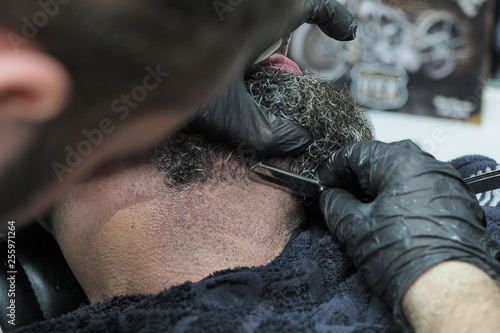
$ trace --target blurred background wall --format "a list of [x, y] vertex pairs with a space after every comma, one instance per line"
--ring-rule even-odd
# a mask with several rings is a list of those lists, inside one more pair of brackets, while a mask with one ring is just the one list
[[410, 138], [439, 159], [446, 161], [467, 154], [482, 154], [500, 160], [500, 83], [500, 40], [499, 7], [496, 0], [344, 0], [343, 4], [356, 15], [359, 23], [358, 36], [354, 42], [337, 42], [324, 37], [315, 26], [305, 25], [294, 34], [290, 48], [290, 57], [303, 68], [316, 72], [336, 84], [348, 87], [352, 95], [366, 108], [374, 123], [378, 140], [393, 141]]

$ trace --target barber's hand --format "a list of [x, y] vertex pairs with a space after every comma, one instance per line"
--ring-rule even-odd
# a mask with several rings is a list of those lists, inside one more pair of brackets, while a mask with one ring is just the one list
[[[270, 39], [268, 48], [275, 42], [285, 38], [289, 38], [292, 32], [305, 23], [317, 25], [323, 33], [332, 38], [341, 41], [349, 41], [355, 39], [358, 26], [356, 18], [338, 2], [334, 0], [298, 0], [289, 4], [292, 9], [291, 19], [287, 20], [282, 29], [268, 31], [267, 36], [261, 36], [264, 38]], [[250, 59], [255, 60], [266, 48], [257, 51]]]
[[243, 78], [239, 78], [232, 84], [213, 101], [206, 106], [199, 113], [194, 123], [189, 126], [194, 126], [208, 135], [228, 142], [241, 151], [252, 149], [259, 157], [274, 156], [280, 156], [299, 153], [306, 149], [312, 142], [312, 138], [308, 131], [286, 119], [278, 117], [259, 105], [246, 90]]
[[[244, 84], [244, 73], [240, 73], [236, 80], [223, 91], [219, 96], [200, 111], [195, 121], [195, 126], [202, 129], [206, 133], [230, 143], [237, 148], [244, 150], [252, 147], [260, 157], [271, 156], [281, 156], [300, 153], [306, 149], [312, 142], [312, 138], [308, 132], [299, 126], [285, 119], [275, 116], [264, 108], [260, 107], [247, 91]], [[336, 1], [314, 0], [297, 1], [295, 18], [289, 21], [276, 39], [288, 37], [291, 32], [304, 23], [317, 24], [326, 35], [339, 40], [351, 40], [355, 38], [357, 23], [353, 15]], [[260, 54], [255, 54], [251, 62], [257, 58]]]
[[[321, 197], [321, 207], [330, 230], [346, 248], [354, 263], [363, 273], [372, 291], [392, 307], [397, 324], [408, 327], [400, 303], [409, 286], [427, 269], [441, 262], [453, 260], [470, 262], [485, 269], [494, 276], [500, 275], [500, 246], [485, 228], [485, 216], [472, 191], [463, 181], [458, 173], [451, 165], [438, 161], [422, 151], [409, 140], [390, 144], [373, 141], [354, 143], [338, 151], [318, 171], [319, 181], [326, 186], [338, 188], [326, 191]], [[367, 194], [373, 198], [372, 202], [361, 201], [354, 195], [343, 189], [347, 188], [352, 192]]]
[[316, 24], [324, 33], [330, 37], [340, 41], [345, 41], [352, 40], [355, 38], [358, 25], [356, 20], [352, 14], [336, 1], [332, 0], [303, 0], [301, 12], [299, 12], [299, 21], [293, 26], [292, 24], [292, 31], [304, 23]]

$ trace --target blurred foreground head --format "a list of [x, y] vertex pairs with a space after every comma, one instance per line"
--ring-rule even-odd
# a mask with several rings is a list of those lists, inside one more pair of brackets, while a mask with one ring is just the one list
[[48, 205], [60, 192], [108, 159], [136, 151], [156, 142], [173, 129], [246, 66], [247, 62], [266, 48], [290, 18], [297, 0], [243, 1], [226, 12], [210, 1], [150, 0], [97, 1], [93, 0], [45, 0], [0, 1], [0, 123], [0, 220], [15, 219], [20, 222]]

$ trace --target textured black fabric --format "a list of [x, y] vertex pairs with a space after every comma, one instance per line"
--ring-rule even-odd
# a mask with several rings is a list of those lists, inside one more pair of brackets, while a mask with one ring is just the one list
[[265, 267], [243, 268], [219, 272], [198, 283], [187, 283], [174, 287], [155, 295], [138, 295], [117, 297], [101, 303], [83, 307], [62, 317], [21, 328], [17, 332], [164, 332], [312, 332], [392, 332], [393, 322], [390, 314], [380, 300], [370, 294], [360, 273], [355, 270], [349, 258], [324, 227], [316, 225], [297, 233], [279, 257]]

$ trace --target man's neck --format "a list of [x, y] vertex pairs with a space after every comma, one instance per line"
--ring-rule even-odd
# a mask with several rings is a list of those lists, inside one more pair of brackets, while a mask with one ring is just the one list
[[71, 193], [55, 212], [56, 220], [65, 219], [72, 223], [58, 223], [56, 235], [60, 245], [72, 269], [91, 301], [96, 302], [114, 296], [139, 293], [155, 293], [175, 285], [190, 281], [195, 282], [217, 271], [236, 267], [266, 265], [282, 251], [293, 231], [304, 220], [301, 206], [296, 198], [289, 194], [251, 181], [241, 175], [226, 181], [209, 182], [183, 190], [173, 189], [165, 186], [163, 178], [154, 165], [143, 164], [132, 166], [124, 164], [104, 172], [98, 177], [80, 185]]
[[167, 207], [156, 211], [166, 220], [160, 224], [153, 241], [160, 246], [154, 252], [159, 256], [167, 256], [163, 267], [156, 270], [162, 270], [163, 286], [167, 287], [189, 281], [197, 281], [216, 271], [243, 266], [254, 266], [265, 265], [275, 258], [283, 249], [295, 228], [302, 222], [303, 216], [298, 201], [289, 194], [246, 180], [217, 185], [207, 184], [184, 191], [174, 191], [164, 197], [162, 203], [158, 201], [158, 206]]

